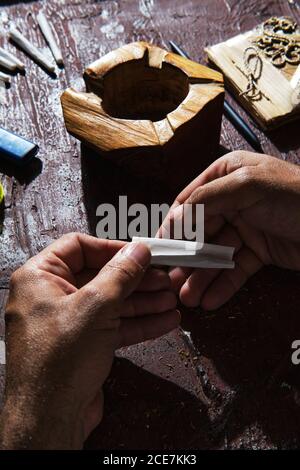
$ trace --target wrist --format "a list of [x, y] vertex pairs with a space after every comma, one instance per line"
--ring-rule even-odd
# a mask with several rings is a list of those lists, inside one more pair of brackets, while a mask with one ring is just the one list
[[18, 396], [8, 396], [5, 401], [0, 420], [0, 447], [4, 449], [44, 450], [65, 449], [81, 449], [84, 441], [83, 415], [80, 410], [74, 403], [66, 405], [59, 399], [50, 402], [41, 398], [37, 400], [33, 395], [26, 395], [18, 394]]

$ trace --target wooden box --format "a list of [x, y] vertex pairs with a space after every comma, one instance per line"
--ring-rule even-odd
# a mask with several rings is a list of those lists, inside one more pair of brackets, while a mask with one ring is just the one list
[[196, 176], [217, 157], [224, 97], [223, 78], [221, 74], [209, 68], [144, 42], [135, 42], [113, 51], [88, 66], [84, 73], [87, 92], [78, 92], [71, 88], [66, 90], [61, 98], [65, 122], [68, 131], [83, 142], [93, 148], [102, 156], [128, 169], [137, 177], [155, 178], [172, 189], [179, 190]]

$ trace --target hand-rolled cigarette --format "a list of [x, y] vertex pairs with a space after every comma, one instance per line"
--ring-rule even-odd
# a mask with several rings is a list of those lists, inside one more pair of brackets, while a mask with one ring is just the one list
[[40, 11], [37, 16], [37, 21], [44, 36], [52, 52], [53, 56], [55, 60], [58, 65], [62, 65], [63, 63], [63, 59], [62, 54], [56, 42], [50, 25], [45, 15]]
[[11, 62], [15, 63], [18, 69], [23, 70], [25, 69], [25, 67], [24, 63], [15, 56], [8, 51], [0, 47], [0, 56], [5, 58]]
[[222, 246], [210, 244], [186, 241], [155, 238], [137, 237], [133, 237], [132, 242], [139, 242], [144, 243], [151, 249], [151, 264], [171, 266], [176, 266], [200, 268], [214, 268], [223, 269], [234, 268], [234, 262], [232, 261], [234, 250], [232, 247]]
[[1, 72], [0, 73], [0, 80], [7, 83], [10, 83], [10, 76]]
[[10, 71], [14, 72], [17, 68], [17, 65], [13, 62], [0, 55], [0, 66], [5, 68]]
[[55, 67], [42, 53], [39, 49], [28, 41], [16, 28], [12, 28], [9, 32], [9, 37], [34, 59], [36, 61], [48, 70], [49, 72], [54, 73], [55, 71]]

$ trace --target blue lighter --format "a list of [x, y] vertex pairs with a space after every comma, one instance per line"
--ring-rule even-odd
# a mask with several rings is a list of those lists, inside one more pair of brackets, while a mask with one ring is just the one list
[[0, 127], [0, 164], [2, 157], [11, 163], [20, 165], [24, 164], [30, 160], [34, 156], [35, 156], [39, 149], [39, 147], [35, 144], [11, 132], [7, 131]]

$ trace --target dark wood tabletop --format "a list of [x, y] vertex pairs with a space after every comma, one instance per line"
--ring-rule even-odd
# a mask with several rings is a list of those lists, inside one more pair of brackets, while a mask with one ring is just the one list
[[[98, 203], [115, 201], [119, 194], [128, 194], [129, 199], [141, 202], [171, 201], [174, 195], [165, 193], [150, 182], [132, 181], [121, 172], [96, 157], [66, 133], [60, 103], [60, 94], [68, 86], [82, 87], [82, 73], [86, 65], [113, 49], [135, 40], [145, 40], [167, 48], [169, 38], [181, 45], [194, 60], [205, 63], [204, 47], [248, 30], [272, 15], [286, 15], [294, 17], [300, 23], [300, 0], [140, 0], [58, 0], [17, 2], [3, 0], [0, 9], [0, 44], [6, 43], [5, 30], [12, 21], [36, 44], [47, 51], [44, 40], [34, 20], [34, 15], [42, 6], [55, 26], [66, 65], [54, 79], [21, 52], [17, 53], [26, 63], [26, 74], [13, 77], [10, 89], [0, 88], [0, 126], [26, 136], [40, 146], [39, 154], [26, 171], [16, 171], [1, 163], [0, 176], [6, 195], [3, 228], [0, 238], [1, 275], [0, 280], [0, 339], [4, 338], [4, 307], [8, 292], [9, 277], [12, 271], [55, 239], [70, 231], [95, 232], [95, 207]], [[174, 331], [162, 338], [118, 351], [111, 375], [106, 385], [105, 418], [86, 443], [87, 448], [235, 449], [239, 448], [256, 449], [295, 448], [300, 446], [300, 386], [299, 369], [291, 363], [291, 342], [300, 338], [300, 321], [299, 274], [268, 267], [253, 277], [229, 303], [214, 313], [183, 309], [182, 329]], [[300, 164], [300, 142], [299, 121], [267, 135], [260, 131], [242, 109], [228, 96], [229, 100], [258, 134], [265, 153]], [[221, 145], [227, 150], [252, 149], [224, 117], [222, 127]], [[0, 365], [0, 395], [3, 391], [5, 366]]]

